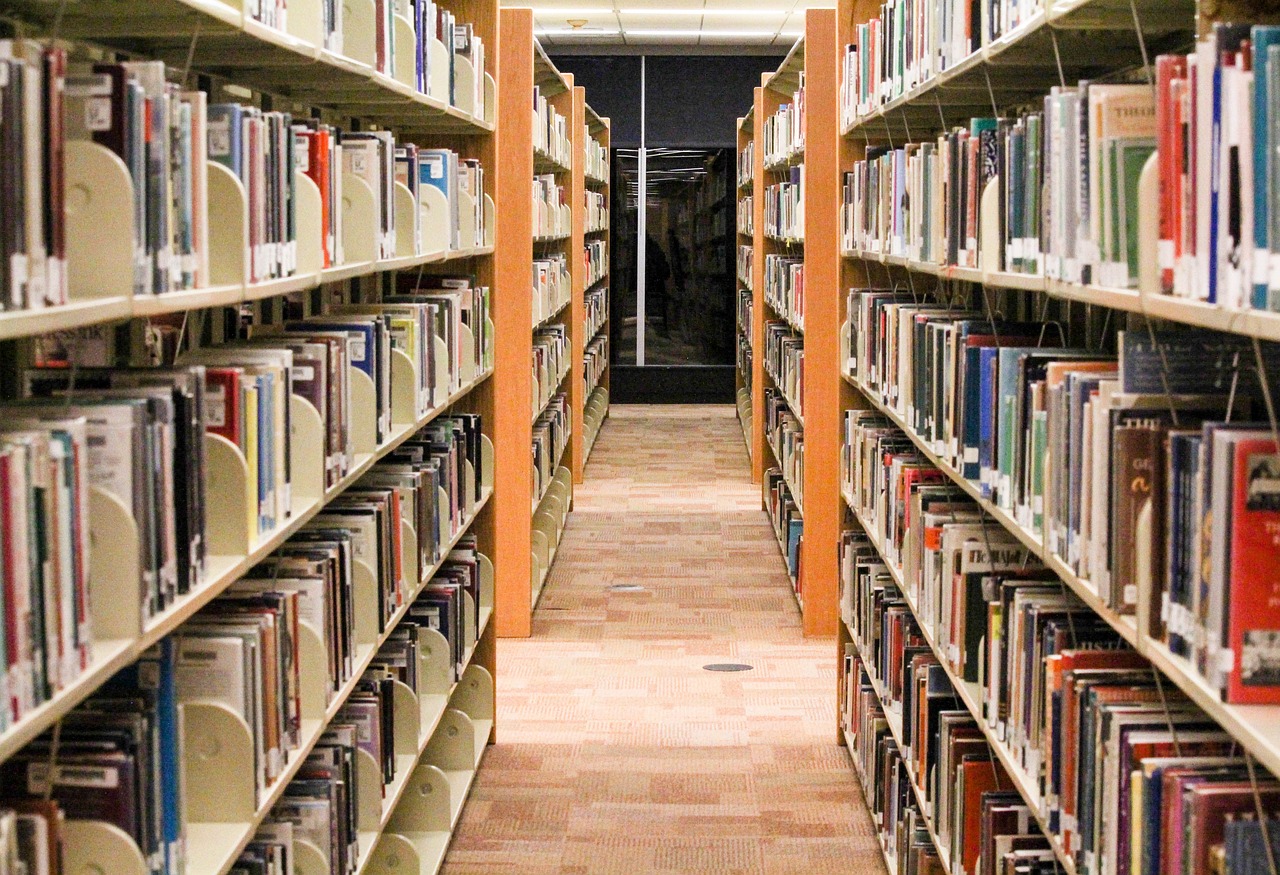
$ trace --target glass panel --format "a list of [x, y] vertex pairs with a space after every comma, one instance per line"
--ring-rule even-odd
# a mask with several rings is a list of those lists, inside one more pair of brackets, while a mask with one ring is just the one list
[[632, 366], [636, 364], [637, 263], [636, 251], [638, 212], [639, 164], [638, 150], [614, 148], [612, 152], [610, 231], [610, 345], [614, 364]]
[[[735, 283], [732, 250], [735, 234], [730, 180], [734, 164], [733, 149], [649, 149], [646, 156], [647, 207], [645, 257], [646, 365], [733, 365], [734, 314], [731, 306]], [[615, 245], [625, 245], [619, 236], [615, 234]], [[622, 261], [620, 248], [614, 263]], [[634, 223], [629, 240], [635, 241]]]

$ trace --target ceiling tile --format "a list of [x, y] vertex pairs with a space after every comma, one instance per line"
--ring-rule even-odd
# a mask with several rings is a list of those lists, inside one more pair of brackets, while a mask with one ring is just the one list
[[726, 30], [715, 30], [709, 29], [703, 33], [699, 45], [771, 45], [774, 35], [772, 31], [768, 32], [761, 30], [750, 33], [743, 31], [730, 32]]

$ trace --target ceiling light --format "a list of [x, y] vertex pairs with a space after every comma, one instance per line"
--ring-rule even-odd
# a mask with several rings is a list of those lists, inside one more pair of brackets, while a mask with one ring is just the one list
[[697, 29], [632, 29], [628, 28], [625, 33], [629, 36], [696, 37], [700, 36], [730, 38], [774, 38], [778, 32], [771, 30], [719, 30]]
[[587, 36], [594, 37], [619, 35], [619, 30], [615, 28], [564, 27], [558, 28], [535, 28], [534, 36]]
[[788, 9], [771, 10], [730, 8], [723, 9], [701, 8], [657, 8], [633, 7], [616, 10], [622, 15], [639, 14], [655, 16], [745, 16], [789, 15]]

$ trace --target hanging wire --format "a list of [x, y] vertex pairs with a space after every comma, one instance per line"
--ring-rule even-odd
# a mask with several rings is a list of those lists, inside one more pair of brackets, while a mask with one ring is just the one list
[[1151, 668], [1168, 727], [1174, 746], [1175, 756], [1182, 757], [1179, 735], [1171, 713], [1169, 703], [1164, 688], [1161, 672], [1153, 664]]
[[58, 760], [60, 752], [61, 734], [63, 720], [59, 719], [53, 726], [49, 758], [49, 772], [42, 796], [43, 801], [47, 802], [51, 800], [55, 787], [58, 768]]
[[1136, 0], [1129, 0], [1130, 9], [1142, 58], [1144, 70], [1148, 83], [1154, 90], [1156, 85], [1153, 74], [1137, 7]]
[[181, 80], [183, 87], [186, 87], [192, 66], [193, 66], [196, 49], [201, 30], [202, 19], [197, 17], [193, 30], [191, 40], [189, 44]]
[[1252, 341], [1260, 384], [1263, 390], [1263, 397], [1273, 439], [1277, 447], [1277, 451], [1280, 451], [1280, 430], [1277, 426], [1277, 417], [1275, 405], [1269, 382], [1269, 378], [1259, 339], [1255, 337]]
[[1066, 82], [1058, 41], [1056, 29], [1051, 26], [1048, 29], [1052, 42], [1057, 70], [1061, 87], [1066, 88]]

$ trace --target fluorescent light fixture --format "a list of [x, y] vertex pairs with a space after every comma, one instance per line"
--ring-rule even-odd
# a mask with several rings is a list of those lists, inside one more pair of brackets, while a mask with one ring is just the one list
[[534, 36], [582, 36], [593, 37], [618, 36], [620, 31], [616, 28], [599, 28], [585, 27], [579, 28], [566, 27], [562, 28], [535, 28]]
[[718, 16], [755, 17], [770, 15], [785, 15], [790, 14], [790, 10], [784, 9], [752, 9], [730, 8], [719, 9], [709, 8], [659, 8], [633, 7], [617, 9], [618, 13], [623, 15], [638, 14], [657, 16], [679, 16], [692, 17], [703, 16], [714, 17]]
[[651, 15], [693, 17], [754, 17], [773, 15], [791, 15], [794, 11], [786, 8], [772, 9], [718, 8], [649, 8], [645, 7], [613, 8], [576, 8], [540, 7], [534, 6], [533, 11], [535, 17], [562, 16], [637, 15]]
[[773, 30], [724, 30], [692, 29], [626, 29], [625, 33], [629, 36], [672, 37], [698, 37], [702, 36], [728, 38], [774, 38], [778, 33]]

